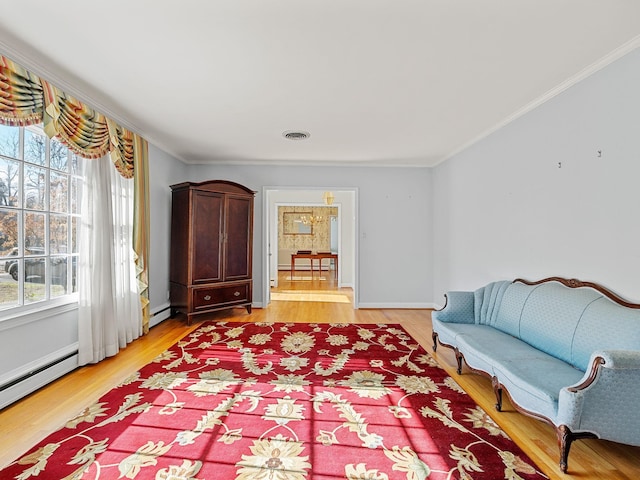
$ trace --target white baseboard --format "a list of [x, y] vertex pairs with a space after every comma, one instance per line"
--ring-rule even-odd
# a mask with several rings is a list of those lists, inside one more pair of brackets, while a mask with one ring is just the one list
[[3, 386], [22, 378], [43, 367], [54, 363], [62, 358], [75, 354], [77, 355], [78, 349], [78, 343], [76, 342], [30, 362], [12, 370], [0, 375], [0, 388]]
[[372, 303], [360, 302], [358, 306], [359, 309], [433, 309], [436, 305], [432, 303]]

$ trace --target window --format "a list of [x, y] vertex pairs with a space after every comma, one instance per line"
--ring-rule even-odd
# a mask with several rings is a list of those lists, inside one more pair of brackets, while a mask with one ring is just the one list
[[14, 127], [0, 125], [0, 310], [4, 311], [72, 295], [76, 290], [76, 282], [78, 254], [78, 236], [82, 179], [82, 159], [57, 140], [48, 138], [42, 130], [42, 126]]

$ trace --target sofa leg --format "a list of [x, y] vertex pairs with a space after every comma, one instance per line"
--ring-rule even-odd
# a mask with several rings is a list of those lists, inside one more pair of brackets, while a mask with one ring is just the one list
[[573, 438], [572, 433], [569, 428], [564, 425], [560, 425], [557, 429], [558, 444], [560, 452], [560, 457], [559, 466], [562, 472], [566, 474], [568, 467], [568, 457], [571, 445]]
[[433, 347], [432, 348], [435, 353], [437, 349], [437, 341], [438, 335], [436, 332], [432, 332]]
[[455, 351], [455, 355], [457, 362], [457, 372], [460, 376], [462, 373], [463, 356], [457, 348], [453, 351]]
[[598, 438], [597, 435], [590, 433], [574, 433], [565, 425], [561, 425], [556, 429], [560, 454], [560, 458], [559, 467], [563, 473], [567, 473], [568, 465], [568, 458], [571, 445], [574, 440], [586, 438]]
[[495, 407], [497, 411], [501, 411], [502, 407], [502, 388], [499, 381], [498, 381], [497, 377], [493, 376], [492, 379], [492, 384], [496, 398], [496, 402]]

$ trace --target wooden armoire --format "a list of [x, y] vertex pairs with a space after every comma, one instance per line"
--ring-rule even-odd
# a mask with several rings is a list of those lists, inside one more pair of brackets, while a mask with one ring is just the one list
[[244, 306], [250, 314], [252, 301], [252, 268], [253, 204], [255, 192], [237, 183], [223, 180], [214, 180], [197, 183], [189, 182], [172, 185], [171, 237], [170, 258], [170, 289], [171, 317], [178, 312], [184, 312], [190, 325], [194, 315], [235, 307]]

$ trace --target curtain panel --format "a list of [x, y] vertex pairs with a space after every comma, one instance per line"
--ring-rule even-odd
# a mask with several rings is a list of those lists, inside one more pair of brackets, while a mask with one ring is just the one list
[[135, 254], [133, 247], [133, 222], [135, 216], [133, 210], [134, 180], [122, 178], [110, 164], [110, 158], [105, 157], [85, 162], [85, 190], [82, 197], [83, 224], [79, 236], [80, 249], [78, 264], [79, 316], [82, 320], [78, 327], [79, 336], [78, 359], [79, 365], [94, 363], [115, 355], [143, 333], [141, 301], [137, 289]]
[[133, 247], [136, 254], [136, 271], [142, 309], [143, 334], [149, 333], [150, 316], [148, 278], [148, 265], [150, 237], [149, 197], [148, 143], [141, 136], [135, 135], [133, 141], [134, 151], [134, 192]]
[[148, 329], [149, 318], [148, 283], [149, 224], [148, 185], [148, 144], [142, 137], [123, 128], [100, 113], [65, 93], [47, 81], [32, 73], [6, 57], [0, 55], [0, 123], [13, 126], [25, 126], [42, 123], [46, 134], [51, 138], [55, 137], [80, 156], [91, 159], [98, 159], [109, 153], [114, 166], [123, 178], [134, 178], [136, 191], [135, 200], [134, 248], [137, 258], [138, 279], [141, 289], [141, 300], [143, 308], [143, 325], [145, 333]]

